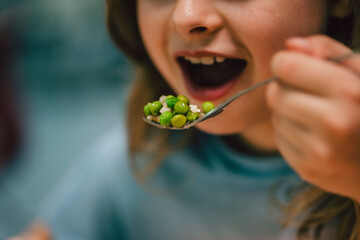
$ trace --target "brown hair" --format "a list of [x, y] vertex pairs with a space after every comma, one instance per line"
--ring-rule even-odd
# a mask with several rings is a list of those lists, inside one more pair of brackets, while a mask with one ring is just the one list
[[14, 61], [18, 55], [18, 50], [16, 47], [19, 39], [15, 31], [11, 31], [16, 25], [7, 24], [6, 18], [2, 23], [0, 20], [0, 77], [1, 81], [0, 96], [0, 120], [2, 127], [0, 134], [0, 169], [14, 160], [13, 155], [17, 153], [21, 144], [22, 131], [20, 117], [20, 110], [21, 110], [16, 98], [16, 90], [14, 78], [14, 73], [12, 72]]
[[[106, 19], [109, 32], [115, 43], [124, 52], [135, 65], [136, 78], [133, 87], [128, 103], [132, 110], [127, 113], [128, 136], [129, 142], [129, 153], [132, 156], [139, 151], [150, 151], [162, 145], [166, 139], [167, 132], [151, 128], [142, 121], [142, 109], [145, 103], [149, 102], [164, 94], [169, 94], [173, 92], [168, 86], [151, 61], [142, 42], [138, 27], [136, 13], [136, 1], [120, 0], [106, 0]], [[353, 239], [360, 239], [360, 212], [359, 204], [348, 198], [325, 192], [315, 186], [305, 185], [297, 195], [293, 198], [291, 202], [286, 208], [287, 224], [291, 224], [297, 221], [303, 212], [309, 212], [298, 224], [298, 233], [299, 239], [306, 239], [312, 232], [315, 239], [319, 239], [323, 228], [330, 220], [339, 219], [336, 240]], [[346, 1], [352, 5], [352, 12], [349, 16], [342, 18], [329, 18], [328, 25], [327, 34], [352, 48], [356, 48], [360, 46], [360, 2], [356, 0], [329, 0], [330, 5], [342, 1]], [[165, 152], [156, 151], [158, 154], [145, 170], [145, 175], [150, 174], [161, 164]], [[144, 174], [139, 174], [139, 170], [133, 160], [130, 161], [135, 174], [140, 178]]]

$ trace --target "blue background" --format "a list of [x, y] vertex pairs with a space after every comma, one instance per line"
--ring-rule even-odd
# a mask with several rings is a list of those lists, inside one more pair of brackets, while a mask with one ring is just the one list
[[0, 239], [4, 239], [23, 230], [33, 219], [41, 201], [56, 183], [62, 174], [86, 149], [105, 130], [119, 120], [120, 109], [124, 107], [124, 98], [128, 88], [131, 68], [109, 38], [104, 21], [104, 2], [99, 0], [34, 0], [28, 1], [0, 0], [0, 26], [11, 28], [16, 40], [14, 44], [16, 54], [11, 65], [23, 132], [23, 145], [10, 165], [0, 170]]

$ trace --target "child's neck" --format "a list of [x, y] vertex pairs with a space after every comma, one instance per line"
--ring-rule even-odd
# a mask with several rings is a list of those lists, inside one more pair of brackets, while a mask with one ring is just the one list
[[229, 146], [234, 149], [239, 151], [254, 155], [271, 155], [278, 154], [278, 150], [275, 141], [273, 133], [273, 128], [270, 122], [266, 122], [256, 126], [256, 127], [247, 130], [238, 135], [233, 135], [224, 137], [224, 139]]

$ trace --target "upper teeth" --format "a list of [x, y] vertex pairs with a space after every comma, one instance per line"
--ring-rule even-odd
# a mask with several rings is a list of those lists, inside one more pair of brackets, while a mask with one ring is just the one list
[[184, 58], [194, 64], [198, 64], [211, 65], [215, 63], [215, 62], [220, 63], [225, 61], [225, 58], [223, 57], [218, 56], [214, 57], [211, 56], [207, 57], [186, 57]]

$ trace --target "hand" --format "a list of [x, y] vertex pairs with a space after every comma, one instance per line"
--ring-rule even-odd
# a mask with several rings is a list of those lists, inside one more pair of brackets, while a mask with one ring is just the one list
[[273, 123], [276, 141], [280, 152], [289, 164], [299, 175], [302, 179], [330, 192], [349, 197], [360, 202], [360, 58], [360, 54], [339, 63], [335, 63], [325, 59], [349, 53], [350, 49], [330, 38], [323, 36], [317, 35], [306, 38], [291, 38], [286, 43], [286, 50], [276, 54], [272, 61], [272, 72], [279, 80], [270, 84], [267, 91], [267, 103], [273, 110]]
[[34, 222], [31, 227], [25, 231], [22, 235], [14, 237], [12, 237], [6, 240], [50, 240], [52, 239], [50, 233], [50, 232], [43, 224], [39, 222]]

